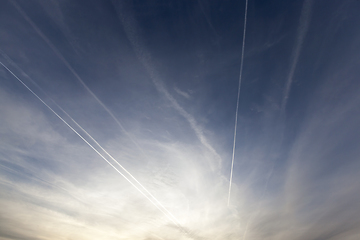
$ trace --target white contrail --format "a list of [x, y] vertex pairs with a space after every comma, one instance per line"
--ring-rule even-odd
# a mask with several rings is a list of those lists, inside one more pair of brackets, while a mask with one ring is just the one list
[[86, 135], [104, 152], [119, 166], [138, 184], [140, 185], [145, 192], [151, 196], [154, 201], [158, 204], [171, 216], [177, 221], [178, 225], [180, 225], [180, 224], [173, 214], [168, 211], [155, 197], [128, 171], [109, 153], [90, 135], [87, 131], [70, 116], [67, 112], [54, 102], [60, 110], [70, 118]]
[[85, 83], [64, 57], [59, 51], [52, 43], [42, 32], [30, 18], [15, 1], [11, 1], [15, 7], [26, 20], [40, 36], [49, 46], [60, 60], [62, 61], [69, 70], [90, 94], [104, 109], [113, 119], [118, 125], [120, 128], [126, 135], [136, 146], [143, 154], [145, 154], [143, 150], [139, 145], [135, 139], [130, 135], [121, 123], [110, 110], [95, 94]]
[[144, 66], [157, 90], [165, 96], [167, 100], [169, 100], [175, 110], [177, 110], [181, 116], [183, 116], [188, 123], [195, 134], [202, 144], [204, 146], [215, 156], [219, 162], [219, 167], [221, 164], [221, 157], [211, 145], [208, 141], [204, 134], [202, 129], [197, 123], [194, 117], [185, 110], [176, 100], [169, 92], [165, 87], [162, 80], [156, 72], [154, 68], [151, 63], [151, 55], [142, 45], [139, 39], [139, 33], [137, 32], [136, 21], [128, 12], [124, 10], [121, 1], [117, 1], [116, 4], [120, 5], [119, 13], [119, 17], [124, 27], [125, 32], [132, 46], [137, 57]]
[[[134, 187], [145, 197], [159, 210], [172, 222], [181, 229], [185, 231], [181, 225], [180, 225], [178, 220], [171, 214], [169, 214], [165, 207], [161, 205], [161, 207], [160, 207], [140, 189], [128, 178], [112, 164], [94, 147], [80, 134], [68, 123], [57, 113], [45, 102], [30, 88], [19, 78], [6, 66], [1, 62], [0, 63], [7, 71], [8, 71], [24, 86], [39, 100], [53, 113], [68, 127], [77, 135], [90, 147], [104, 160], [114, 169], [122, 176]], [[127, 171], [126, 172], [129, 174]]]
[[285, 88], [281, 105], [280, 115], [283, 115], [286, 107], [289, 94], [293, 80], [293, 78], [298, 61], [303, 42], [307, 32], [310, 20], [312, 7], [312, 0], [305, 0], [303, 4], [303, 5], [299, 22], [299, 26], [297, 32], [297, 40], [296, 38], [295, 48], [292, 55], [292, 60], [290, 70], [285, 87]]
[[[135, 177], [120, 164], [117, 160], [100, 145], [84, 128], [71, 117], [68, 113], [49, 96], [48, 95], [41, 87], [37, 85], [35, 81], [34, 81], [15, 63], [0, 49], [0, 54], [8, 61], [12, 64], [24, 75], [42, 92], [53, 102], [56, 107], [57, 107], [83, 131], [100, 149], [104, 152], [117, 164], [137, 183], [141, 186], [144, 191], [151, 196], [154, 201], [158, 204], [170, 215], [176, 220], [175, 216], [164, 207], [162, 203], [157, 200], [156, 197], [151, 194]], [[180, 225], [179, 221], [178, 224]]]
[[206, 13], [204, 7], [202, 3], [202, 0], [198, 0], [198, 3], [200, 7], [200, 9], [204, 16], [208, 24], [215, 34], [218, 39], [219, 37], [219, 36], [217, 32], [213, 26], [210, 19]]
[[228, 207], [230, 204], [231, 190], [232, 184], [233, 172], [234, 162], [236, 143], [237, 128], [238, 116], [239, 102], [241, 86], [242, 78], [243, 65], [244, 53], [246, 34], [246, 28], [247, 16], [248, 0], [246, 0], [245, 9], [244, 23], [243, 34], [242, 49], [241, 60], [239, 78], [238, 88], [237, 101], [235, 119], [234, 135], [233, 144], [232, 154], [231, 169], [229, 183], [228, 202]]

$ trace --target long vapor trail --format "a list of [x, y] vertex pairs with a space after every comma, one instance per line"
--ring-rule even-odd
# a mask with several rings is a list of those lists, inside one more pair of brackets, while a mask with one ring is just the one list
[[234, 134], [233, 145], [232, 154], [231, 169], [229, 183], [228, 202], [228, 207], [230, 204], [231, 191], [233, 174], [234, 161], [236, 144], [237, 126], [238, 118], [239, 102], [241, 86], [242, 78], [243, 67], [244, 51], [245, 47], [246, 31], [247, 16], [248, 0], [246, 0], [245, 9], [244, 23], [243, 32], [242, 48], [241, 59], [238, 88], [236, 109], [235, 120]]
[[305, 0], [303, 4], [303, 5], [299, 22], [299, 26], [297, 30], [297, 37], [295, 45], [295, 48], [292, 55], [292, 58], [290, 70], [285, 87], [285, 88], [282, 100], [280, 112], [280, 115], [283, 115], [286, 107], [289, 94], [293, 80], [293, 78], [298, 61], [300, 54], [300, 53], [304, 39], [308, 30], [310, 20], [311, 16], [312, 4], [312, 0]]
[[[67, 122], [54, 110], [44, 101], [29, 87], [18, 77], [6, 66], [1, 62], [0, 63], [0, 64], [10, 73], [26, 88], [40, 101], [54, 114], [68, 127], [78, 136], [92, 149], [116, 171], [123, 177], [136, 189], [146, 198], [159, 210], [172, 222], [177, 226], [183, 231], [188, 234], [188, 232], [182, 227], [177, 219], [171, 214], [169, 212], [162, 204], [156, 204], [160, 202], [157, 199], [156, 202], [155, 202], [138, 187], [127, 177], [120, 171], [110, 162], [90, 143], [79, 133]], [[122, 168], [127, 173], [134, 179], [136, 179], [127, 171], [114, 159]], [[156, 198], [155, 197], [151, 195], [154, 199]], [[139, 183], [137, 180], [135, 182]], [[141, 184], [140, 185], [144, 188]]]
[[[8, 61], [13, 65], [24, 75], [44, 94], [52, 101], [54, 105], [62, 111], [71, 121], [75, 123], [75, 125], [81, 129], [98, 147], [104, 152], [122, 169], [147, 193], [155, 202], [159, 205], [171, 216], [175, 219], [176, 219], [175, 216], [164, 207], [162, 203], [157, 200], [155, 196], [148, 191], [134, 176], [128, 171], [108, 152], [101, 146], [99, 142], [94, 139], [81, 125], [77, 122], [59, 105], [39, 86], [38, 86], [36, 82], [32, 80], [30, 76], [29, 76], [15, 63], [0, 49], [0, 54]], [[179, 225], [181, 224], [176, 220], [178, 224]]]
[[12, 3], [15, 7], [25, 19], [33, 28], [48, 45], [53, 51], [56, 55], [64, 64], [68, 69], [83, 86], [89, 93], [104, 109], [112, 118], [126, 135], [136, 146], [143, 154], [145, 154], [143, 150], [139, 145], [135, 139], [130, 135], [121, 123], [115, 116], [111, 111], [95, 94], [85, 83], [82, 79], [72, 67], [69, 63], [65, 58], [53, 44], [42, 32], [30, 18], [15, 1], [12, 1]]

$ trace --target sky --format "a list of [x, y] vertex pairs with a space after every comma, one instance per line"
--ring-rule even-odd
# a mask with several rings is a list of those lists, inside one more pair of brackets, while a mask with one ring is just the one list
[[152, 1], [130, 0], [1, 0], [0, 21], [0, 240], [96, 239], [163, 240], [231, 240], [235, 239], [248, 240], [355, 240], [360, 238], [360, 26], [360, 0], [295, 0], [291, 1], [239, 0], [156, 0]]

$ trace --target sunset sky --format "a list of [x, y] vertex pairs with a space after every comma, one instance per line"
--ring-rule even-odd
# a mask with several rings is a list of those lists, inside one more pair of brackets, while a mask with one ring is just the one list
[[[113, 240], [211, 240], [359, 240], [360, 234], [360, 0], [248, 0], [244, 0], [0, 0], [0, 240], [85, 240], [90, 239]], [[229, 192], [235, 125], [236, 130], [232, 184]], [[236, 125], [237, 100], [240, 72], [241, 82]], [[247, 17], [244, 37], [245, 12]]]

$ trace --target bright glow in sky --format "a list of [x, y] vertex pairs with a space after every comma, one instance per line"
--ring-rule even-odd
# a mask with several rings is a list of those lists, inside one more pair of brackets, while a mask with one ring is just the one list
[[[170, 239], [313, 240], [360, 240], [360, 80], [360, 2], [356, 0], [315, 1], [311, 0], [277, 1], [249, 0], [236, 134], [236, 147], [233, 154], [234, 129], [242, 54], [245, 11], [245, 1], [187, 1], [43, 0], [3, 0], [0, 14], [0, 240], [97, 239], [166, 240]], [[230, 200], [228, 204], [232, 155], [234, 160]]]

